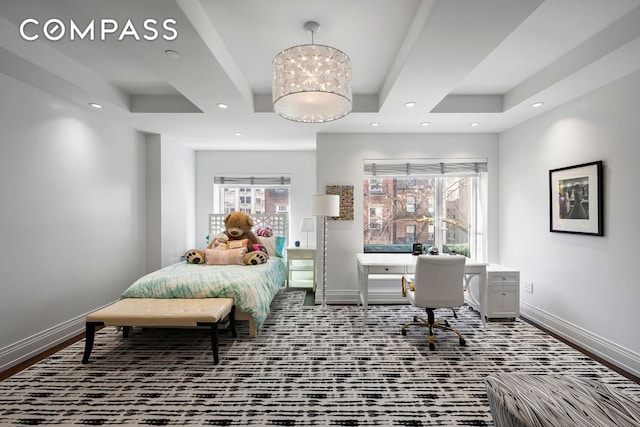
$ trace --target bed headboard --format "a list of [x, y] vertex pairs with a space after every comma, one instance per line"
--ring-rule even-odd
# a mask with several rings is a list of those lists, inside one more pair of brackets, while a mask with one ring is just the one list
[[[283, 236], [288, 239], [288, 214], [249, 214], [254, 223], [254, 229], [258, 227], [270, 227], [273, 231], [274, 235], [279, 236]], [[209, 214], [209, 236], [216, 236], [225, 230], [223, 219], [227, 214]]]

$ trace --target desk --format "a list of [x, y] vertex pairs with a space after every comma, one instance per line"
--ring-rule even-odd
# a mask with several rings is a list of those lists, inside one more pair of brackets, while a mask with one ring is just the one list
[[[368, 283], [370, 274], [415, 274], [416, 256], [406, 253], [360, 253], [356, 255], [358, 271], [358, 291], [360, 300], [358, 304], [362, 303], [364, 315], [364, 324], [366, 325], [368, 305]], [[487, 263], [472, 261], [467, 259], [465, 266], [465, 273], [464, 286], [468, 289], [470, 281], [473, 276], [479, 276], [479, 289], [480, 301], [477, 302], [483, 324], [485, 320], [484, 305], [479, 302], [483, 300], [486, 290], [486, 273]], [[398, 292], [400, 292], [400, 282], [398, 285]], [[472, 295], [468, 291], [467, 296]]]

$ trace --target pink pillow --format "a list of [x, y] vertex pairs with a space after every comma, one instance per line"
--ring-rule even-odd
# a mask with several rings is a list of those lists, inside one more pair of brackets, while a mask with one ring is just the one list
[[211, 265], [228, 265], [233, 264], [244, 265], [244, 261], [243, 258], [247, 251], [246, 248], [240, 248], [236, 249], [219, 250], [209, 249], [205, 249], [205, 260], [206, 264]]
[[255, 234], [258, 236], [263, 237], [271, 237], [273, 234], [273, 230], [269, 227], [265, 226], [263, 227], [259, 227], [255, 230]]

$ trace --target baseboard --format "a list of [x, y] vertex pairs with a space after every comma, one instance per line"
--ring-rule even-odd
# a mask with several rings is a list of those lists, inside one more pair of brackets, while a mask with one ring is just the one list
[[[44, 352], [55, 346], [75, 337], [79, 334], [85, 332], [85, 322], [86, 314], [84, 314], [33, 335], [1, 349], [0, 350], [0, 373]], [[105, 307], [112, 303], [102, 306]]]
[[607, 361], [625, 371], [637, 377], [640, 377], [640, 354], [636, 353], [616, 344], [589, 331], [575, 325], [547, 312], [531, 305], [521, 301], [520, 304], [520, 315], [524, 318], [554, 333], [581, 348]]
[[80, 316], [19, 341], [4, 348], [0, 349], [0, 372], [4, 371], [42, 353], [59, 344], [76, 336], [85, 331], [85, 316]]

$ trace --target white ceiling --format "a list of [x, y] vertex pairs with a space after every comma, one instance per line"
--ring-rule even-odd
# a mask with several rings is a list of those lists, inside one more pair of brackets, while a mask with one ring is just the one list
[[[499, 132], [640, 69], [640, 0], [232, 0], [0, 0], [0, 72], [90, 110], [88, 102], [100, 102], [105, 108], [94, 111], [145, 132], [158, 133], [197, 149], [248, 150], [314, 150], [316, 133], [386, 133]], [[322, 124], [293, 123], [278, 117], [271, 110], [271, 60], [280, 51], [293, 45], [311, 43], [311, 37], [301, 28], [308, 19], [318, 21], [322, 27], [313, 42], [334, 46], [351, 56], [352, 64], [354, 111], [344, 119]], [[23, 40], [18, 29], [25, 18], [35, 18], [42, 23], [53, 17], [85, 27], [92, 20], [115, 19], [122, 28], [129, 18], [142, 35], [144, 19], [176, 19], [177, 39], [148, 41], [126, 37], [122, 42], [112, 35], [102, 40]], [[181, 54], [178, 59], [165, 55], [168, 48]], [[538, 100], [546, 103], [536, 110], [529, 105]], [[415, 108], [404, 107], [406, 101], [416, 102]], [[228, 109], [217, 108], [218, 103], [228, 104]], [[26, 27], [33, 33], [37, 27]]]

